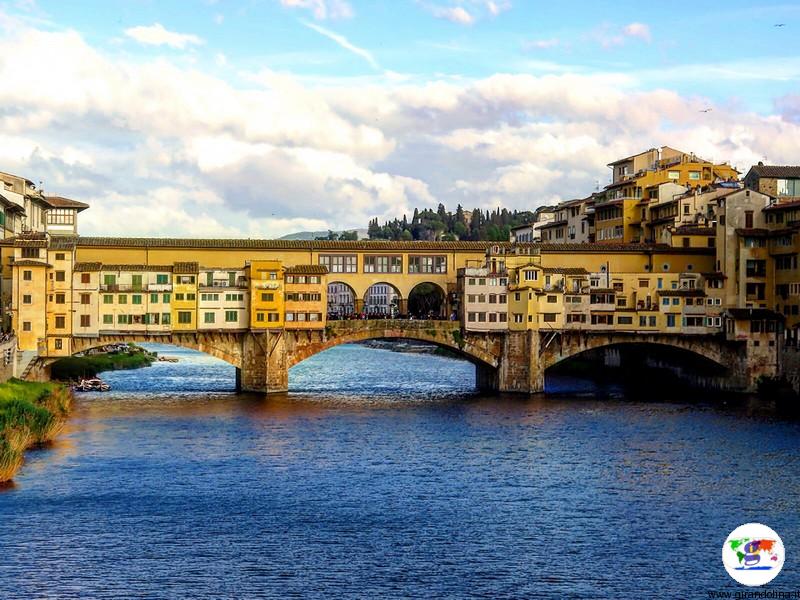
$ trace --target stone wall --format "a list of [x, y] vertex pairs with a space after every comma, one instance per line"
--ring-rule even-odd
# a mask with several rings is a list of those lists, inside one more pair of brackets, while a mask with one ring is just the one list
[[782, 372], [796, 394], [800, 394], [800, 348], [796, 347], [784, 347], [781, 357], [782, 361]]

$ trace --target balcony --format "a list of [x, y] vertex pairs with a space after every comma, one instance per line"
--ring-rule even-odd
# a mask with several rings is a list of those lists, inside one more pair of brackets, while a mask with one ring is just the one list
[[146, 291], [145, 286], [139, 284], [135, 285], [131, 284], [100, 284], [100, 291], [105, 292], [142, 292]]
[[280, 283], [277, 281], [255, 281], [253, 285], [254, 289], [276, 290], [280, 288]]
[[167, 284], [160, 283], [162, 284], [155, 283], [157, 284], [147, 284], [147, 292], [172, 292], [172, 284], [167, 283]]

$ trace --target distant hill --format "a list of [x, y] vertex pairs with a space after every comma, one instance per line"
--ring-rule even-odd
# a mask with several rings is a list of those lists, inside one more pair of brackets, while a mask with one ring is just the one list
[[[281, 237], [280, 240], [314, 240], [318, 238], [327, 238], [330, 231], [326, 230], [324, 231], [305, 231], [292, 233]], [[364, 239], [368, 237], [366, 229], [355, 229], [358, 235], [358, 239]], [[333, 232], [340, 235], [343, 232]], [[352, 229], [347, 231], [353, 231]]]

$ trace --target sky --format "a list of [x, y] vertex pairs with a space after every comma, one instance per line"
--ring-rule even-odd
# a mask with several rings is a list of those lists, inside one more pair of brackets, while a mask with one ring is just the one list
[[529, 209], [587, 195], [610, 180], [609, 161], [664, 144], [736, 167], [744, 173], [753, 163], [800, 164], [800, 2], [692, 2], [461, 0], [0, 0], [0, 169], [42, 183], [45, 191], [90, 203], [80, 219], [81, 235], [271, 238], [302, 230], [365, 228], [371, 218], [392, 219], [425, 207]]

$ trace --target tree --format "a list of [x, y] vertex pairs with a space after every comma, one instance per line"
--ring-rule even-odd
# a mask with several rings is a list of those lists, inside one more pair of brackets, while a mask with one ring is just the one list
[[411, 241], [414, 239], [410, 230], [406, 228], [402, 232], [400, 238], [403, 241]]

